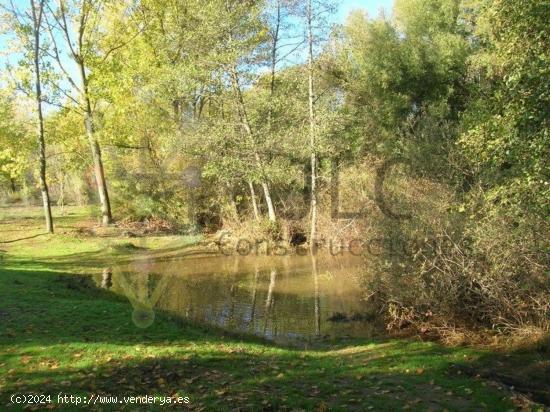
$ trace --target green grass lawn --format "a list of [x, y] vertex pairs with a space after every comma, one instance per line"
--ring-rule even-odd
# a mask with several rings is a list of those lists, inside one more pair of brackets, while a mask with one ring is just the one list
[[[12, 213], [3, 208], [0, 213], [0, 243], [2, 260], [0, 270], [0, 410], [21, 410], [25, 405], [12, 405], [10, 395], [36, 393], [52, 395], [53, 404], [48, 407], [63, 410], [164, 410], [167, 406], [121, 405], [86, 405], [74, 406], [57, 404], [58, 393], [87, 396], [105, 394], [117, 396], [150, 395], [189, 397], [190, 404], [182, 406], [193, 410], [219, 411], [230, 410], [343, 410], [411, 410], [502, 411], [518, 409], [522, 404], [514, 393], [498, 382], [462, 372], [462, 366], [473, 368], [512, 357], [519, 364], [548, 361], [547, 354], [537, 353], [495, 355], [487, 349], [471, 348], [448, 348], [436, 343], [413, 340], [380, 340], [334, 343], [303, 349], [279, 346], [262, 340], [233, 335], [191, 324], [159, 312], [152, 326], [141, 330], [131, 322], [131, 307], [125, 299], [95, 287], [84, 277], [75, 274], [89, 273], [106, 262], [123, 261], [138, 250], [112, 246], [129, 241], [115, 236], [103, 239], [76, 235], [75, 225], [83, 220], [87, 210], [74, 208], [64, 217], [56, 210], [59, 235], [41, 235], [39, 212], [20, 209]], [[195, 237], [149, 237], [147, 245], [156, 254], [168, 253], [166, 247], [192, 248]]]

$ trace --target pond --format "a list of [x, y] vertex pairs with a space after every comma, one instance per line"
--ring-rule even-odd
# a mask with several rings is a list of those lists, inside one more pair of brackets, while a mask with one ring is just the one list
[[352, 256], [284, 256], [280, 257], [240, 256], [221, 256], [215, 255], [156, 260], [141, 256], [128, 265], [105, 269], [103, 275], [96, 279], [98, 284], [126, 297], [133, 308], [132, 319], [138, 327], [146, 328], [154, 322], [155, 311], [168, 312], [201, 324], [212, 325], [229, 331], [259, 336], [276, 341], [304, 341], [316, 339], [374, 336], [377, 329], [369, 316], [360, 283], [364, 266], [361, 258]]

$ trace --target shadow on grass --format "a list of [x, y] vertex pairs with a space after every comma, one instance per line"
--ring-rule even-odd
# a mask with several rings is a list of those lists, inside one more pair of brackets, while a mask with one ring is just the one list
[[[0, 316], [2, 320], [0, 342], [17, 344], [23, 346], [28, 344], [41, 345], [64, 342], [96, 343], [107, 342], [117, 344], [142, 341], [152, 342], [185, 336], [195, 341], [206, 337], [200, 328], [194, 328], [191, 332], [187, 331], [182, 335], [182, 329], [190, 328], [189, 324], [182, 320], [165, 315], [146, 329], [137, 328], [131, 321], [132, 308], [125, 297], [95, 287], [90, 278], [59, 272], [0, 269]], [[29, 330], [28, 325], [34, 325]]]
[[[446, 371], [450, 361], [442, 356], [450, 351], [441, 348], [423, 347], [401, 341], [373, 347], [357, 347], [334, 351], [329, 349], [313, 351], [284, 350], [268, 343], [252, 343], [248, 340], [240, 341], [212, 332], [196, 333], [194, 338], [178, 338], [163, 343], [141, 342], [140, 352], [134, 350], [134, 342], [125, 342], [126, 347], [107, 348], [103, 345], [88, 347], [77, 346], [47, 347], [47, 352], [36, 362], [47, 366], [23, 368], [8, 374], [9, 383], [8, 390], [40, 393], [101, 394], [121, 396], [134, 396], [153, 394], [189, 396], [192, 409], [221, 410], [294, 410], [366, 410], [370, 407], [375, 410], [391, 411], [405, 408], [413, 410], [507, 410], [510, 406], [508, 401], [502, 399], [503, 393], [481, 387], [477, 381], [458, 376], [449, 378]], [[83, 349], [93, 356], [93, 362], [77, 364]], [[13, 356], [29, 357], [34, 354], [28, 348]], [[59, 365], [55, 360], [62, 356], [67, 359]], [[190, 331], [182, 330], [180, 336]]]
[[451, 366], [450, 371], [455, 374], [461, 374], [471, 377], [478, 377], [487, 381], [496, 382], [515, 389], [514, 390], [543, 405], [550, 406], [550, 355], [546, 349], [529, 351], [521, 350], [512, 351], [505, 353], [487, 353], [477, 359], [475, 363], [457, 364]]
[[[431, 384], [430, 379], [437, 378], [445, 372], [440, 366], [426, 370], [424, 376], [378, 371], [385, 368], [374, 361], [370, 371], [358, 362], [342, 365], [336, 357], [310, 356], [301, 360], [297, 357], [262, 353], [251, 354], [245, 353], [229, 354], [213, 350], [209, 353], [192, 354], [186, 351], [174, 356], [120, 362], [117, 358], [107, 363], [99, 363], [93, 372], [77, 368], [70, 368], [48, 371], [21, 373], [15, 383], [19, 390], [42, 393], [47, 392], [55, 393], [62, 392], [87, 395], [91, 393], [120, 396], [134, 396], [154, 394], [189, 396], [191, 408], [221, 411], [230, 410], [261, 410], [265, 411], [294, 410], [365, 410], [370, 409], [386, 411], [401, 410], [406, 404], [410, 410], [444, 409], [466, 411], [483, 409], [496, 411], [509, 406], [506, 402], [486, 396], [481, 391], [474, 400], [462, 380], [445, 381], [442, 386]], [[399, 362], [399, 358], [388, 357], [385, 363]], [[455, 389], [453, 395], [448, 394], [449, 387]]]
[[46, 231], [45, 233], [41, 233], [31, 236], [29, 236], [21, 238], [5, 241], [0, 241], [0, 244], [7, 244], [14, 243], [20, 241], [32, 239], [47, 235], [49, 234]]

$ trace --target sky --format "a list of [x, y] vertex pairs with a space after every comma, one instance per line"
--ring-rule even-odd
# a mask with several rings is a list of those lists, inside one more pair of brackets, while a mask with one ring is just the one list
[[337, 19], [338, 22], [343, 23], [351, 10], [356, 9], [367, 9], [368, 15], [373, 17], [377, 16], [380, 9], [383, 8], [389, 14], [392, 8], [393, 0], [342, 0], [342, 4], [339, 8]]

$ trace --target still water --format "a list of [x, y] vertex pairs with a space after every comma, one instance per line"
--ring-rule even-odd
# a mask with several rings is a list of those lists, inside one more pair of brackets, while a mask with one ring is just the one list
[[377, 328], [367, 320], [367, 311], [360, 285], [363, 263], [360, 257], [346, 256], [296, 256], [268, 257], [208, 256], [155, 260], [144, 257], [137, 257], [131, 264], [105, 269], [104, 274], [96, 279], [98, 284], [126, 297], [133, 308], [132, 319], [137, 326], [145, 328], [154, 323], [155, 311], [168, 312], [202, 324], [211, 325], [230, 331], [260, 336], [277, 341], [294, 341], [320, 339], [330, 337], [371, 337]]

